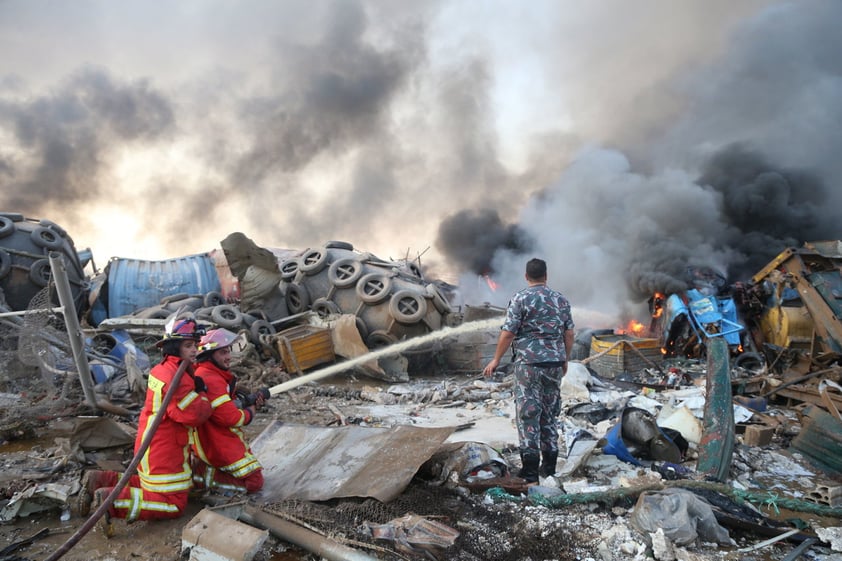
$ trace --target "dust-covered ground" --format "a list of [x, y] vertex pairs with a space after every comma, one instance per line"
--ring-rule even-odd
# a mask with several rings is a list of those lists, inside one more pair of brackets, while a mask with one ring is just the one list
[[[253, 501], [270, 510], [291, 513], [315, 527], [377, 559], [423, 559], [423, 551], [402, 551], [391, 542], [376, 542], [360, 533], [364, 522], [383, 524], [410, 513], [440, 522], [460, 533], [454, 544], [439, 554], [441, 559], [465, 561], [484, 560], [534, 561], [556, 559], [620, 561], [654, 558], [649, 541], [628, 523], [635, 497], [610, 503], [596, 501], [557, 508], [538, 505], [521, 497], [472, 492], [462, 487], [434, 485], [419, 473], [399, 498], [383, 505], [372, 499], [333, 501], [317, 504], [263, 504], [259, 496]], [[491, 427], [491, 440], [513, 467], [517, 467], [516, 436], [511, 417], [511, 379], [488, 385], [475, 375], [413, 379], [397, 391], [388, 383], [367, 378], [340, 375], [274, 396], [245, 432], [252, 440], [273, 420], [326, 427], [344, 422], [367, 426], [390, 426], [400, 423], [465, 425], [465, 430], [454, 433], [457, 439], [487, 439], [481, 427]], [[96, 527], [61, 558], [69, 560], [106, 561], [132, 559], [173, 560], [181, 556], [181, 535], [186, 523], [205, 506], [200, 496], [194, 497], [184, 517], [170, 521], [127, 523], [115, 520], [115, 536], [108, 540]], [[82, 526], [86, 518], [63, 516], [61, 509], [36, 513], [0, 527], [0, 550], [48, 529], [49, 535], [39, 535], [32, 544], [0, 554], [0, 560], [46, 560]], [[658, 559], [716, 560], [720, 559], [783, 560], [798, 544], [785, 541], [753, 551], [743, 551], [768, 538], [748, 531], [731, 530], [732, 546], [700, 543], [657, 551]], [[0, 453], [3, 469], [14, 469], [21, 461], [35, 463], [50, 455], [64, 418], [45, 419], [34, 437], [3, 443]], [[319, 556], [271, 536], [254, 559], [258, 561], [317, 560]], [[286, 377], [275, 372], [264, 370], [241, 373], [243, 380], [252, 385], [275, 385]], [[598, 462], [577, 475], [598, 485], [607, 465], [624, 464], [606, 456], [609, 461]], [[811, 548], [802, 558], [826, 561], [840, 561], [841, 555], [820, 544]], [[657, 480], [658, 476], [646, 469], [624, 466], [627, 479]], [[68, 478], [78, 477], [82, 467], [69, 462], [55, 473]], [[126, 465], [130, 459], [131, 448], [125, 448], [113, 459]], [[4, 496], [24, 482], [6, 482]], [[839, 520], [825, 519], [824, 526], [841, 525]]]

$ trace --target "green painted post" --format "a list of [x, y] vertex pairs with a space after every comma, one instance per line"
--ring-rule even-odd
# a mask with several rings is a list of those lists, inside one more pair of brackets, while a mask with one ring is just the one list
[[735, 430], [729, 362], [729, 351], [727, 343], [722, 337], [712, 337], [707, 340], [707, 364], [706, 397], [703, 424], [703, 434], [699, 448], [699, 458], [697, 464], [697, 471], [708, 475], [721, 482], [725, 481], [729, 475], [735, 439]]

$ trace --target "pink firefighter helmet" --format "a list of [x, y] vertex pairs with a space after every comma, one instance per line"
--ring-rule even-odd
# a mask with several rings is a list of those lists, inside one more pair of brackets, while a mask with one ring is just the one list
[[199, 354], [211, 352], [231, 346], [236, 339], [237, 335], [225, 329], [210, 329], [201, 339], [198, 346]]

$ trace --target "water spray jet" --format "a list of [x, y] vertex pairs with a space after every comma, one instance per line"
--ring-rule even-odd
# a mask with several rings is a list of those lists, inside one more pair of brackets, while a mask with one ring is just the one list
[[342, 362], [269, 388], [270, 395], [274, 396], [304, 384], [330, 376], [349, 369], [373, 359], [396, 354], [408, 349], [417, 347], [453, 336], [502, 325], [502, 318], [491, 318], [487, 319], [464, 323], [456, 327], [446, 327], [423, 336], [402, 341], [376, 350], [361, 356]]

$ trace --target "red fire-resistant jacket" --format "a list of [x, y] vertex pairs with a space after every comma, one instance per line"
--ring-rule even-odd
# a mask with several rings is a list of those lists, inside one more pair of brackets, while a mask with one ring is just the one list
[[[192, 376], [192, 368], [188, 367], [167, 407], [166, 412], [147, 450], [138, 466], [138, 473], [143, 488], [160, 493], [186, 492], [192, 487], [192, 474], [189, 461], [190, 446], [194, 438], [195, 428], [205, 422], [211, 415], [212, 409], [207, 396], [195, 392], [195, 382]], [[180, 361], [178, 357], [167, 355], [161, 363], [152, 368], [149, 377], [145, 403], [140, 415], [135, 446], [135, 452], [139, 449], [147, 431], [174, 377]]]
[[233, 400], [236, 381], [232, 372], [217, 367], [212, 361], [200, 362], [196, 369], [196, 375], [203, 379], [208, 389], [207, 394], [213, 408], [213, 412], [209, 420], [197, 429], [197, 439], [194, 446], [197, 455], [206, 463], [239, 478], [246, 476], [262, 467], [251, 451], [240, 427], [249, 424], [253, 418], [250, 410], [238, 408]]

